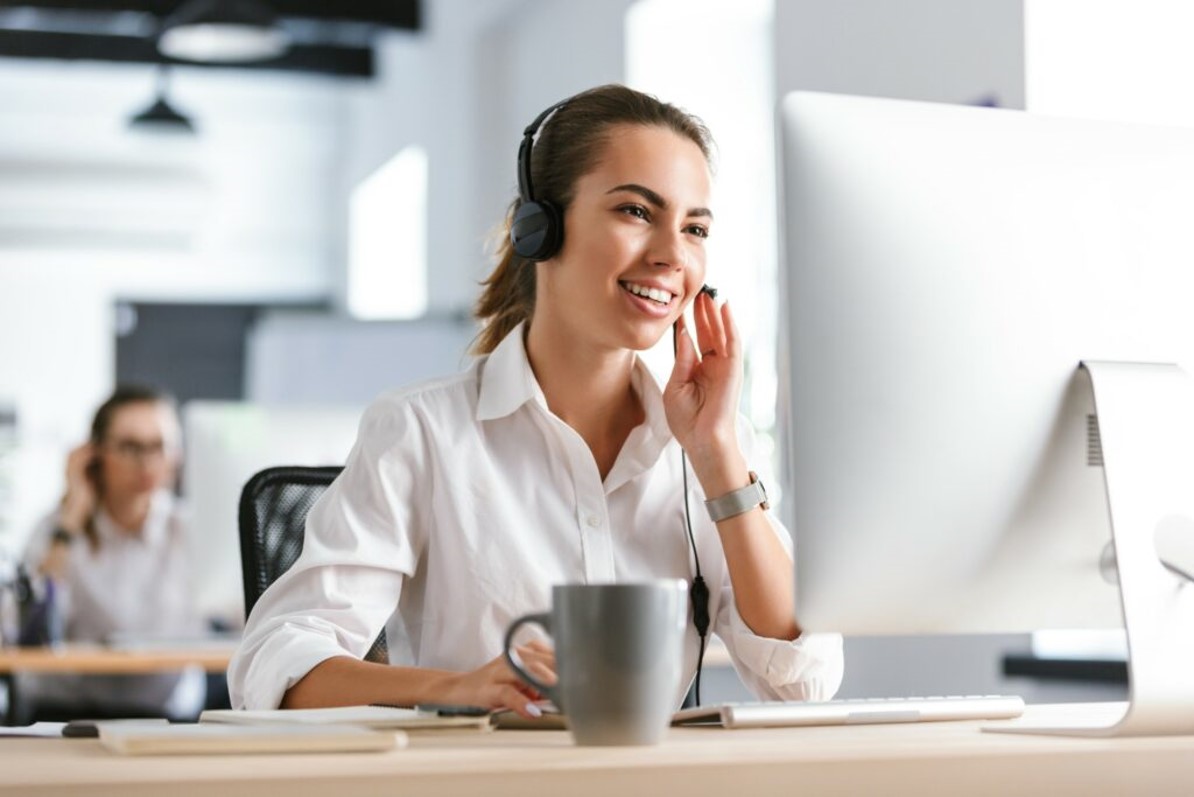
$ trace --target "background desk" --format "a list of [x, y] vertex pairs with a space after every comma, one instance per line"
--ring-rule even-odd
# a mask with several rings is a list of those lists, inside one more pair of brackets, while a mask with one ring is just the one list
[[0, 721], [10, 725], [16, 703], [13, 673], [60, 673], [102, 675], [126, 675], [176, 671], [192, 665], [200, 665], [208, 674], [225, 672], [234, 650], [233, 646], [184, 650], [153, 649], [149, 650], [131, 650], [85, 645], [68, 645], [55, 648], [0, 648], [0, 681], [7, 689], [7, 703]]
[[[1010, 795], [1189, 795], [1194, 783], [1194, 736], [1112, 740], [1017, 736], [982, 733], [978, 722], [726, 731], [706, 728], [672, 729], [662, 746], [630, 748], [578, 748], [566, 732], [502, 731], [485, 734], [442, 731], [413, 735], [411, 748], [384, 753], [287, 755], [123, 757], [109, 753], [95, 740], [0, 739], [0, 794], [43, 795], [200, 795], [279, 794], [288, 797], [373, 795], [382, 793], [519, 795], [540, 794], [592, 795], [659, 793], [690, 795], [828, 794], [832, 793]], [[1030, 706], [1030, 718], [1099, 711], [1099, 705]]]
[[226, 669], [233, 652], [233, 647], [189, 650], [129, 650], [94, 646], [69, 645], [58, 648], [0, 648], [0, 674], [11, 674], [15, 672], [97, 674], [141, 674], [177, 670], [192, 665], [199, 665], [209, 672], [221, 672]]

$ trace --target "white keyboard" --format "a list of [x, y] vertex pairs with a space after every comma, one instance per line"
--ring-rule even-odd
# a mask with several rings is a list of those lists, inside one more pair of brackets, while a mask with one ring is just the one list
[[970, 695], [966, 696], [850, 699], [821, 702], [758, 702], [726, 703], [680, 710], [673, 716], [673, 725], [711, 724], [732, 728], [839, 725], [959, 720], [1011, 719], [1020, 716], [1024, 710], [1024, 701], [1018, 696]]

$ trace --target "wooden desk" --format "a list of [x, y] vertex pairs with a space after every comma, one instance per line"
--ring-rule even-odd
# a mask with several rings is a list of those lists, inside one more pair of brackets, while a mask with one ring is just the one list
[[0, 674], [10, 674], [15, 672], [101, 674], [140, 674], [178, 670], [190, 665], [199, 665], [209, 672], [221, 672], [226, 669], [234, 650], [231, 646], [207, 649], [181, 650], [128, 650], [86, 645], [68, 645], [56, 648], [0, 648]]
[[159, 649], [139, 650], [117, 649], [94, 645], [69, 644], [51, 648], [0, 648], [0, 684], [4, 685], [8, 693], [7, 707], [0, 719], [0, 724], [8, 725], [13, 722], [16, 702], [14, 673], [110, 675], [129, 675], [176, 671], [191, 665], [200, 665], [208, 672], [225, 672], [235, 649], [232, 645], [188, 650], [173, 650]]
[[[579, 748], [565, 731], [502, 731], [484, 734], [441, 731], [412, 736], [412, 747], [387, 753], [229, 756], [123, 757], [109, 753], [95, 740], [0, 739], [0, 794], [43, 795], [202, 795], [277, 794], [289, 797], [393, 794], [584, 795], [678, 794], [752, 797], [765, 794], [1002, 795], [1189, 795], [1194, 783], [1194, 736], [1109, 740], [1018, 736], [982, 733], [977, 722], [756, 730], [672, 729], [662, 746], [633, 748]], [[1030, 706], [1029, 717], [1049, 717], [1100, 710], [1100, 705]]]

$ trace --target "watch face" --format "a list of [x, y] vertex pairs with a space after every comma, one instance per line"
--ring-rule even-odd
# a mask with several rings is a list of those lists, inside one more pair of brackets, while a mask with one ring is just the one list
[[751, 471], [749, 473], [752, 483], [756, 484], [762, 497], [760, 505], [764, 510], [768, 510], [770, 508], [766, 490], [764, 484], [755, 472]]

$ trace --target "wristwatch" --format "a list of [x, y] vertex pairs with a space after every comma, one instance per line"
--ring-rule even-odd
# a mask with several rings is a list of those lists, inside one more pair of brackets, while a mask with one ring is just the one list
[[743, 513], [758, 506], [765, 510], [769, 509], [769, 504], [764, 486], [754, 471], [749, 472], [750, 483], [744, 487], [705, 501], [705, 505], [712, 520], [716, 523]]

